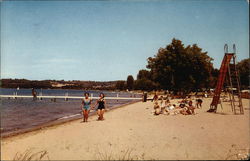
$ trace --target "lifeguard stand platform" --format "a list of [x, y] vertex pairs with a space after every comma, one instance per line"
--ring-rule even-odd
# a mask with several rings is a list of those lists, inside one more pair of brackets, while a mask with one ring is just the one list
[[225, 44], [224, 49], [225, 54], [223, 59], [221, 65], [217, 82], [216, 87], [213, 98], [212, 102], [210, 105], [210, 109], [206, 112], [215, 112], [216, 114], [218, 104], [221, 103], [220, 98], [221, 92], [223, 88], [225, 82], [227, 83], [228, 87], [230, 103], [231, 103], [232, 111], [236, 114], [244, 114], [244, 110], [242, 104], [241, 92], [240, 87], [240, 80], [236, 64], [236, 48], [234, 43], [233, 48], [233, 53], [228, 53], [228, 46], [229, 45]]

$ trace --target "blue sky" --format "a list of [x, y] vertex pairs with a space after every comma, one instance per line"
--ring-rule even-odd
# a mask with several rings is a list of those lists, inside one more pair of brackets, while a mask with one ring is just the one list
[[249, 18], [248, 14], [249, 10], [249, 6], [246, 0], [208, 0], [204, 1], [198, 0], [139, 0], [135, 1], [125, 0], [120, 0], [116, 1], [5, 1], [1, 2], [1, 78], [23, 78], [35, 80], [51, 79], [108, 81], [111, 80], [125, 80], [130, 73], [135, 77], [140, 69], [146, 68], [147, 58], [156, 54], [158, 49], [165, 46], [170, 43], [173, 38], [181, 39], [185, 45], [195, 44], [207, 51], [209, 56], [214, 58], [214, 66], [218, 68], [224, 55], [224, 45], [226, 42], [229, 46], [229, 52], [232, 48], [232, 44], [236, 43], [237, 57], [238, 61], [249, 57]]

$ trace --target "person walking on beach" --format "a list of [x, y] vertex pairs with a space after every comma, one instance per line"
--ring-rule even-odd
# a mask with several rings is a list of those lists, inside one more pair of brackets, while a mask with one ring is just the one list
[[196, 100], [196, 104], [197, 108], [202, 108], [202, 101], [203, 103], [202, 99], [199, 98]]
[[147, 92], [143, 92], [143, 102], [147, 102]]
[[81, 105], [83, 117], [83, 122], [87, 122], [90, 109], [91, 102], [92, 102], [91, 98], [89, 98], [89, 93], [85, 92], [87, 93], [84, 93], [84, 97], [85, 96], [82, 101], [82, 107]]
[[32, 92], [33, 100], [36, 100], [37, 98], [37, 93], [35, 89], [33, 88], [32, 87]]
[[103, 117], [105, 110], [106, 102], [104, 98], [105, 97], [103, 93], [100, 93], [99, 97], [100, 97], [96, 102], [96, 104], [92, 107], [94, 108], [98, 103], [97, 113], [99, 117], [98, 116], [98, 120], [104, 120], [104, 117]]

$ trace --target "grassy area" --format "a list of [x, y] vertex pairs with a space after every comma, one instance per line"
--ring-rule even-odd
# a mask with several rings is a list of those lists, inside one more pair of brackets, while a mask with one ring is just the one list
[[36, 152], [35, 153], [33, 149], [29, 149], [27, 150], [22, 153], [16, 153], [16, 154], [13, 159], [15, 161], [32, 161], [30, 160], [35, 161], [46, 160], [50, 160], [49, 157], [48, 152], [45, 150]]

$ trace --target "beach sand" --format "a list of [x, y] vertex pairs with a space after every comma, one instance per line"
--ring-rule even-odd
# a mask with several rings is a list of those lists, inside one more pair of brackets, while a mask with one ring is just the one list
[[[123, 160], [132, 159], [156, 160], [160, 159], [164, 160], [169, 159], [173, 160], [178, 159], [238, 159], [243, 158], [249, 155], [250, 142], [249, 109], [249, 100], [245, 99], [243, 101], [245, 111], [245, 115], [235, 115], [230, 111], [231, 107], [228, 102], [223, 102], [223, 114], [219, 105], [218, 107], [218, 113], [207, 113], [212, 98], [205, 98], [203, 104], [203, 109], [196, 109], [197, 115], [162, 115], [156, 116], [151, 113], [153, 109], [153, 104], [151, 101], [145, 103], [139, 102], [120, 108], [105, 113], [105, 121], [97, 121], [97, 116], [90, 117], [88, 123], [81, 123], [81, 120], [77, 120], [63, 124], [7, 138], [1, 139], [1, 160], [12, 160], [16, 154], [23, 154], [28, 149], [32, 154], [43, 150], [47, 152], [46, 156], [42, 159], [59, 160], [102, 160], [119, 159]], [[178, 100], [172, 100], [173, 103]]]

